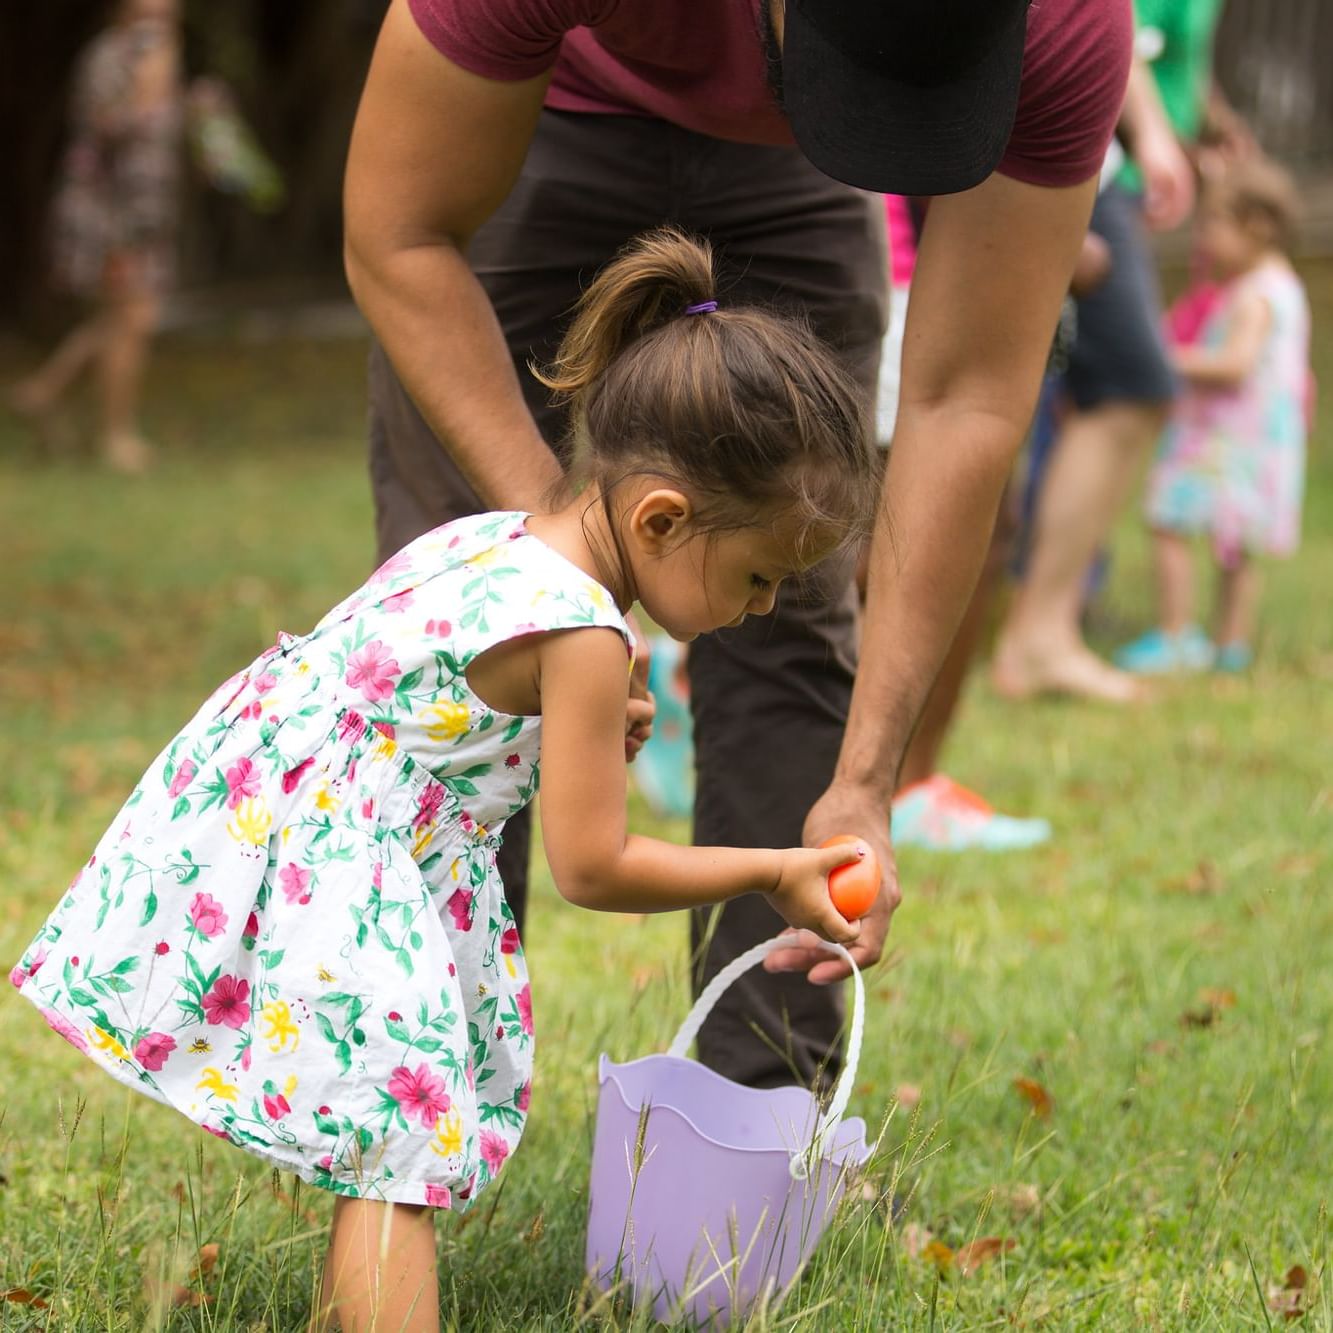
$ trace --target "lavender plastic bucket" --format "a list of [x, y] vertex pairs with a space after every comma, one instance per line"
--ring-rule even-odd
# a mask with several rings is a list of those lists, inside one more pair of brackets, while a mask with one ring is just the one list
[[[823, 1117], [814, 1098], [802, 1088], [755, 1089], [738, 1085], [685, 1056], [698, 1030], [725, 988], [784, 942], [780, 937], [755, 946], [723, 969], [702, 993], [667, 1051], [618, 1065], [601, 1056], [599, 1098], [593, 1148], [586, 1264], [592, 1278], [603, 1290], [624, 1283], [638, 1308], [650, 1305], [657, 1320], [687, 1319], [721, 1328], [744, 1318], [758, 1303], [776, 1303], [815, 1248], [842, 1195], [846, 1176], [870, 1156], [862, 1119], [842, 1120], [855, 1078], [864, 1027], [864, 994], [860, 975], [853, 963], [854, 1005], [845, 1068]], [[828, 948], [852, 961], [839, 945]]]

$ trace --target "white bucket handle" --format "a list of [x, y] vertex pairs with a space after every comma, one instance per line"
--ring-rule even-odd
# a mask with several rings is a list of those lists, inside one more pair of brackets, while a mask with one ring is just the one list
[[[848, 951], [842, 945], [821, 940], [818, 946], [840, 956], [850, 965], [854, 992], [853, 1012], [844, 1067], [827, 1110], [818, 1123], [811, 1144], [791, 1157], [792, 1176], [804, 1180], [812, 1163], [821, 1160], [827, 1142], [840, 1124], [851, 1097], [859, 1061], [864, 1031], [864, 989], [860, 972]], [[721, 995], [741, 976], [775, 950], [792, 946], [792, 936], [783, 934], [754, 946], [725, 966], [705, 987], [681, 1025], [666, 1053], [677, 1058], [687, 1058], [688, 1049]]]

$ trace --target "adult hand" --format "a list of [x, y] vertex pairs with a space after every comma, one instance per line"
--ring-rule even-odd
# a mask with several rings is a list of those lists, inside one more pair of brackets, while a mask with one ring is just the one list
[[648, 677], [651, 645], [632, 611], [626, 614], [626, 621], [634, 637], [636, 647], [634, 663], [631, 672], [626, 722], [625, 751], [626, 763], [632, 763], [639, 752], [651, 737], [656, 710], [654, 697], [648, 687]]
[[[881, 889], [868, 915], [862, 919], [860, 935], [848, 950], [860, 969], [873, 966], [880, 958], [893, 914], [901, 899], [895, 862], [889, 838], [889, 813], [881, 799], [855, 785], [834, 783], [813, 806], [806, 820], [803, 837], [806, 845], [815, 846], [838, 834], [852, 834], [871, 844], [881, 868]], [[819, 938], [810, 932], [795, 932], [790, 947], [776, 950], [765, 959], [764, 966], [770, 972], [805, 971], [811, 984], [826, 985], [851, 976], [848, 964], [819, 946]]]
[[1134, 144], [1134, 159], [1142, 174], [1144, 183], [1144, 216], [1149, 226], [1156, 231], [1171, 230], [1181, 225], [1188, 217], [1194, 205], [1195, 193], [1194, 172], [1188, 157], [1174, 134], [1167, 129], [1143, 134]]

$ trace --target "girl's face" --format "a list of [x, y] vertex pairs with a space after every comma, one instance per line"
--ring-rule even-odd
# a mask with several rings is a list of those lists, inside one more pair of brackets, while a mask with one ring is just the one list
[[1201, 250], [1222, 274], [1231, 275], [1245, 272], [1262, 256], [1266, 248], [1264, 241], [1253, 229], [1247, 226], [1221, 201], [1207, 201], [1200, 212], [1198, 237]]
[[689, 500], [674, 490], [651, 490], [631, 511], [626, 522], [625, 544], [639, 601], [649, 616], [674, 639], [685, 642], [712, 630], [739, 625], [748, 615], [766, 615], [773, 610], [779, 585], [786, 579], [807, 569], [829, 552], [799, 542], [800, 530], [793, 513], [779, 514], [769, 523], [727, 531], [699, 531]]

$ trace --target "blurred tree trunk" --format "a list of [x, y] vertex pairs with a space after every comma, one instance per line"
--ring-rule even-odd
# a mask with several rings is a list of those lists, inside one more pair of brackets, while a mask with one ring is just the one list
[[[183, 0], [187, 76], [213, 74], [227, 80], [262, 145], [283, 171], [288, 199], [281, 211], [267, 216], [252, 214], [241, 201], [211, 192], [197, 174], [189, 174], [182, 242], [183, 285], [292, 276], [336, 279], [341, 271], [341, 178], [350, 127], [386, 0]], [[29, 324], [50, 309], [45, 246], [48, 209], [63, 146], [71, 76], [80, 50], [115, 9], [111, 0], [20, 0], [0, 4], [0, 118], [8, 139], [0, 167], [0, 322]]]

